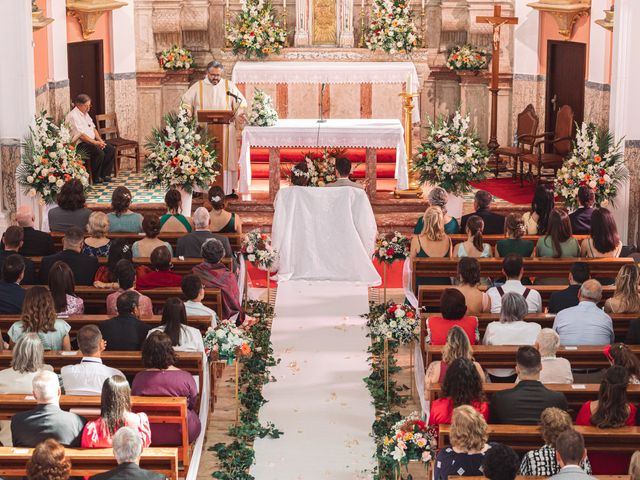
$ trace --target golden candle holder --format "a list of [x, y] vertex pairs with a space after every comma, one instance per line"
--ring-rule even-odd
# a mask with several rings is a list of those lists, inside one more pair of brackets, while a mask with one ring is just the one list
[[360, 38], [358, 46], [360, 48], [364, 48], [365, 46], [365, 12], [364, 3], [363, 3], [361, 8], [360, 17], [360, 25], [361, 31]]
[[289, 36], [288, 32], [287, 15], [287, 1], [283, 0], [283, 28], [286, 34], [285, 37], [284, 43], [284, 47], [288, 47], [289, 45]]
[[413, 122], [412, 121], [413, 99], [419, 97], [419, 93], [403, 92], [398, 95], [402, 98], [403, 112], [403, 120], [405, 147], [407, 156], [408, 186], [407, 190], [395, 190], [394, 195], [395, 198], [422, 198], [423, 192], [416, 179], [415, 173], [413, 170], [413, 158], [412, 135]]
[[383, 303], [387, 303], [387, 263], [383, 261]]
[[410, 366], [409, 364], [410, 378], [410, 390], [411, 398], [415, 397], [414, 396], [414, 358], [415, 344], [415, 340], [409, 344], [409, 358]]
[[227, 6], [225, 10], [225, 45], [226, 49], [231, 47], [231, 43], [229, 38], [229, 34], [231, 27], [231, 21], [230, 8]]
[[421, 8], [421, 12], [420, 16], [421, 18], [421, 36], [420, 43], [422, 48], [426, 48], [427, 47], [426, 42], [426, 34], [425, 18], [426, 16], [424, 3]]
[[270, 269], [267, 269], [266, 273], [267, 289], [267, 303], [271, 304], [271, 295], [270, 276]]
[[240, 415], [239, 394], [239, 367], [240, 363], [236, 357], [235, 362], [235, 423], [238, 424]]

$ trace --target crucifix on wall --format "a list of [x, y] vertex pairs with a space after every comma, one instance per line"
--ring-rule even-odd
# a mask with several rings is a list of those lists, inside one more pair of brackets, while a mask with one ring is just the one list
[[500, 146], [497, 141], [497, 114], [499, 83], [500, 42], [500, 30], [503, 25], [518, 24], [518, 17], [503, 17], [501, 14], [501, 6], [494, 6], [494, 7], [494, 12], [493, 16], [480, 16], [476, 17], [476, 23], [485, 23], [491, 25], [493, 29], [492, 52], [492, 74], [490, 90], [491, 94], [491, 125], [490, 138], [488, 143], [488, 147], [491, 152]]

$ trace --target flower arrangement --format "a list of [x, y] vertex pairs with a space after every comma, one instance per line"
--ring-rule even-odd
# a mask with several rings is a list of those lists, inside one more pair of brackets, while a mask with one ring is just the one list
[[285, 45], [287, 33], [275, 19], [273, 8], [270, 2], [263, 0], [242, 0], [242, 9], [233, 23], [228, 27], [227, 38], [235, 55], [242, 54], [247, 58], [254, 56], [264, 59], [273, 53], [278, 54]]
[[414, 161], [414, 171], [418, 174], [421, 183], [430, 183], [439, 185], [449, 192], [458, 195], [470, 191], [470, 182], [482, 179], [486, 176], [489, 153], [476, 134], [469, 127], [470, 120], [468, 115], [463, 117], [457, 110], [451, 121], [441, 117], [434, 124], [430, 119], [428, 127], [428, 135], [426, 141], [419, 146]]
[[278, 115], [273, 103], [272, 98], [262, 90], [256, 88], [254, 92], [250, 117], [249, 118], [249, 125], [255, 126], [266, 127], [275, 125], [278, 120]]
[[455, 46], [450, 52], [446, 61], [447, 67], [452, 70], [465, 70], [476, 71], [487, 67], [488, 62], [487, 53], [485, 50], [479, 49], [468, 44], [460, 46]]
[[419, 317], [415, 309], [408, 305], [400, 304], [392, 302], [380, 305], [380, 311], [376, 312], [372, 311], [367, 324], [370, 330], [372, 336], [385, 338], [399, 342], [401, 344], [407, 344], [417, 339], [419, 335]]
[[601, 206], [605, 206], [613, 202], [623, 181], [628, 178], [629, 172], [625, 165], [623, 155], [621, 151], [621, 141], [615, 142], [613, 134], [606, 129], [598, 129], [592, 124], [583, 123], [577, 130], [574, 146], [570, 155], [558, 172], [555, 184], [555, 192], [564, 199], [567, 207], [578, 207], [577, 195], [580, 186], [587, 186], [594, 191], [596, 204]]
[[393, 263], [398, 260], [404, 260], [409, 256], [410, 242], [406, 236], [395, 230], [393, 233], [381, 234], [377, 237], [376, 243], [376, 247], [372, 256], [381, 262], [389, 264]]
[[162, 51], [157, 55], [160, 66], [165, 70], [178, 70], [189, 69], [194, 63], [191, 51], [185, 48], [179, 47], [176, 44], [167, 49]]
[[27, 195], [34, 198], [38, 193], [41, 197], [41, 203], [55, 203], [57, 195], [65, 182], [73, 178], [79, 179], [85, 187], [89, 185], [89, 175], [84, 165], [84, 155], [78, 151], [72, 142], [70, 131], [64, 123], [57, 126], [49, 116], [44, 111], [35, 117], [35, 125], [30, 128], [30, 133], [26, 140], [26, 146], [23, 153], [22, 160], [16, 172], [17, 180], [24, 188]]
[[329, 150], [325, 149], [320, 155], [309, 152], [304, 157], [308, 170], [307, 172], [299, 170], [294, 167], [291, 171], [291, 176], [306, 176], [309, 180], [308, 186], [319, 187], [324, 186], [329, 183], [334, 183], [337, 179], [337, 175], [335, 165], [336, 158], [339, 153], [337, 150]]
[[165, 127], [161, 129], [154, 129], [145, 147], [149, 152], [143, 169], [146, 185], [150, 187], [162, 186], [168, 189], [179, 187], [188, 192], [192, 192], [195, 185], [207, 190], [219, 173], [220, 166], [210, 141], [197, 133], [197, 123], [195, 118], [191, 116], [185, 107], [181, 106], [177, 113], [170, 113], [165, 116]]
[[406, 469], [410, 460], [415, 460], [421, 462], [426, 466], [431, 460], [433, 456], [435, 439], [434, 431], [422, 420], [417, 412], [413, 412], [408, 416], [402, 419], [391, 427], [390, 431], [382, 438], [382, 445], [381, 460], [388, 462], [392, 460], [398, 464], [398, 471], [403, 465]]
[[272, 248], [270, 236], [257, 230], [253, 230], [244, 236], [241, 247], [241, 252], [246, 260], [258, 268], [264, 270], [271, 270], [275, 265], [277, 258], [277, 252]]
[[419, 37], [417, 28], [412, 18], [412, 14], [408, 0], [374, 0], [371, 12], [371, 22], [365, 33], [365, 41], [367, 48], [373, 51], [382, 50], [389, 54], [408, 53], [417, 47]]
[[216, 329], [209, 327], [203, 338], [203, 342], [205, 347], [205, 354], [210, 357], [217, 354], [217, 358], [231, 363], [239, 356], [249, 356], [252, 350], [251, 345], [251, 340], [244, 331], [229, 323], [222, 322]]

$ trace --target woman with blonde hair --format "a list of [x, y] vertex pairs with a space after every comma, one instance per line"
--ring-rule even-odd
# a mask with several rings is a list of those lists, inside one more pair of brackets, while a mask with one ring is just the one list
[[108, 256], [111, 245], [111, 240], [107, 237], [110, 227], [108, 216], [102, 212], [93, 212], [89, 217], [86, 229], [89, 236], [85, 238], [84, 245], [82, 249], [82, 253], [88, 255], [98, 257], [104, 257]]
[[[423, 218], [424, 222], [424, 226], [421, 233], [413, 236], [411, 241], [410, 256], [411, 260], [418, 258], [444, 258], [451, 257], [452, 247], [452, 243], [450, 237], [445, 233], [444, 226], [444, 216], [441, 209], [437, 207], [429, 207], [426, 211]], [[449, 285], [451, 280], [447, 277], [416, 277], [416, 289], [421, 285]]]
[[605, 312], [610, 313], [636, 313], [640, 312], [640, 293], [638, 290], [640, 282], [640, 271], [635, 263], [622, 265], [615, 280], [615, 292], [612, 298], [606, 300], [604, 307]]
[[[448, 201], [448, 194], [442, 187], [435, 187], [429, 191], [427, 198], [430, 207], [437, 207], [441, 209], [444, 217], [444, 231], [448, 234], [457, 234], [460, 230], [459, 224], [456, 218], [449, 215], [447, 213], [446, 205]], [[414, 233], [418, 234], [422, 233], [424, 226], [424, 215], [419, 218], [414, 229]]]
[[533, 241], [522, 239], [526, 232], [526, 227], [522, 216], [518, 213], [510, 213], [505, 220], [505, 240], [499, 240], [496, 244], [496, 258], [504, 257], [510, 253], [516, 253], [524, 257], [531, 257], [534, 253], [535, 246]]

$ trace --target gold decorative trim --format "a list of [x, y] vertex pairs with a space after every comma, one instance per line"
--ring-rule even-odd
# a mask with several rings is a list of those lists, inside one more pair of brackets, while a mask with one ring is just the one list
[[54, 19], [46, 17], [41, 10], [33, 10], [32, 13], [32, 27], [33, 31], [39, 30], [45, 27], [54, 21]]
[[595, 23], [596, 23], [607, 30], [612, 31], [613, 31], [614, 25], [614, 11], [612, 10], [604, 10], [605, 15], [605, 19], [596, 20]]
[[66, 0], [67, 13], [77, 18], [81, 26], [83, 37], [86, 41], [95, 31], [95, 26], [97, 21], [105, 12], [112, 11], [127, 5], [126, 2], [111, 0]]
[[573, 27], [578, 18], [590, 12], [591, 4], [591, 0], [541, 0], [541, 1], [527, 4], [528, 6], [542, 12], [550, 13], [555, 19], [558, 25], [559, 33], [566, 41], [571, 39]]

